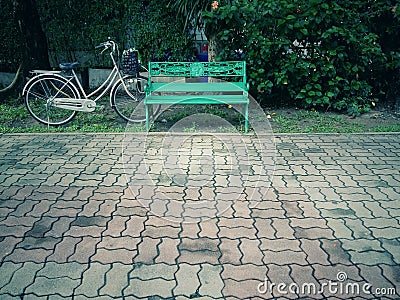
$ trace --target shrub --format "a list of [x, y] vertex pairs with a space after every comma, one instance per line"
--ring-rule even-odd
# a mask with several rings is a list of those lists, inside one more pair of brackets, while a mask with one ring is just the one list
[[385, 67], [387, 56], [382, 50], [379, 36], [371, 30], [371, 24], [375, 16], [394, 9], [389, 2], [384, 0], [368, 1], [368, 5], [363, 1], [331, 1], [305, 0], [293, 2], [286, 0], [232, 0], [232, 1], [220, 3], [219, 7], [203, 13], [208, 35], [213, 37], [218, 43], [217, 51], [219, 59], [245, 59], [248, 64], [249, 81], [257, 98], [266, 105], [281, 103], [292, 104], [310, 108], [345, 110], [352, 115], [357, 115], [369, 109], [382, 92], [375, 83], [377, 74]]

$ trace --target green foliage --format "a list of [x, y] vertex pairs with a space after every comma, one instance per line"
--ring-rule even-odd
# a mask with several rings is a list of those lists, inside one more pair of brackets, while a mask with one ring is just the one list
[[128, 30], [128, 42], [129, 46], [133, 46], [140, 50], [142, 57], [145, 62], [152, 60], [158, 60], [185, 61], [192, 58], [194, 45], [193, 38], [185, 29], [185, 20], [176, 17], [177, 13], [175, 7], [168, 5], [169, 1], [167, 0], [158, 1], [154, 0], [147, 5], [145, 3], [150, 1], [134, 1], [130, 10], [130, 16]]
[[[184, 29], [184, 20], [176, 19], [176, 9], [168, 5], [169, 0], [138, 0], [134, 1], [128, 0], [102, 0], [92, 1], [70, 0], [36, 0], [43, 30], [47, 38], [51, 64], [55, 67], [62, 61], [80, 61], [83, 66], [90, 66], [106, 67], [110, 65], [108, 56], [94, 52], [94, 47], [110, 37], [120, 44], [121, 50], [130, 46], [136, 46], [140, 51], [145, 63], [152, 58], [160, 60], [165, 58], [166, 53], [171, 53], [169, 59], [180, 60], [189, 58], [193, 49], [192, 37]], [[0, 0], [5, 16], [0, 20], [0, 24], [3, 29], [0, 34], [1, 45], [3, 50], [0, 54], [0, 66], [5, 71], [16, 71], [21, 60], [21, 43], [18, 37], [18, 27], [13, 14], [12, 1]]]
[[[258, 99], [268, 104], [272, 101], [282, 103], [282, 98], [288, 98], [288, 102], [308, 108], [333, 108], [337, 110], [345, 110], [353, 116], [369, 110], [372, 102], [376, 102], [382, 91], [383, 86], [376, 83], [384, 79], [376, 77], [389, 68], [399, 67], [399, 49], [394, 49], [389, 55], [382, 50], [380, 36], [373, 29], [377, 17], [389, 12], [389, 17], [397, 21], [390, 26], [400, 29], [398, 12], [393, 12], [393, 5], [387, 0], [365, 1], [331, 1], [305, 0], [294, 2], [287, 0], [232, 0], [228, 6], [223, 1], [216, 10], [203, 12], [208, 36], [213, 36], [218, 43], [219, 59], [239, 59], [238, 51], [243, 51], [243, 57], [248, 63], [249, 81]], [[391, 66], [385, 63], [391, 61]]]
[[0, 72], [16, 72], [21, 61], [22, 53], [22, 48], [20, 47], [21, 39], [20, 33], [18, 29], [18, 25], [14, 18], [14, 12], [13, 1], [5, 0], [0, 0], [0, 6], [2, 10], [2, 15], [0, 19], [0, 45], [1, 49], [0, 54]]

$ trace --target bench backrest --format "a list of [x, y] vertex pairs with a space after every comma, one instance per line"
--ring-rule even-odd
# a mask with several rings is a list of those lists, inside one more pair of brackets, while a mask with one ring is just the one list
[[236, 81], [240, 81], [246, 83], [246, 61], [227, 61], [225, 62], [149, 62], [149, 81], [151, 77], [201, 77], [205, 76], [212, 77], [237, 77]]

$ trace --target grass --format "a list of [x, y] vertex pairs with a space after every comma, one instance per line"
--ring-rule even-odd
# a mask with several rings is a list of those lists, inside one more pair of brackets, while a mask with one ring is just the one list
[[[48, 127], [37, 122], [31, 117], [23, 104], [17, 99], [10, 99], [7, 104], [0, 104], [0, 133], [23, 133], [36, 132], [40, 133], [51, 132], [123, 132], [127, 131], [134, 132], [145, 132], [144, 124], [133, 125], [126, 129], [126, 122], [119, 117], [106, 103], [103, 108], [96, 109], [94, 113], [79, 113], [73, 121], [66, 125], [58, 127]], [[272, 130], [276, 133], [348, 133], [371, 132], [400, 132], [400, 122], [395, 121], [388, 124], [380, 124], [375, 126], [367, 122], [358, 122], [359, 119], [351, 119], [344, 115], [332, 113], [323, 113], [315, 111], [297, 110], [285, 111], [287, 110], [277, 110], [276, 113], [269, 113]], [[244, 126], [240, 122], [241, 116], [236, 111], [225, 106], [200, 106], [175, 106], [168, 109], [159, 117], [153, 127], [153, 131], [166, 131], [178, 121], [193, 114], [212, 114], [236, 126], [224, 128], [212, 123], [205, 129], [211, 131], [225, 132], [242, 131]], [[186, 132], [196, 132], [201, 125], [191, 123], [183, 130]]]
[[340, 115], [316, 112], [317, 111], [301, 111], [295, 115], [289, 116], [279, 115], [272, 118], [271, 122], [274, 132], [283, 133], [296, 133], [300, 132], [305, 133], [355, 133], [367, 131], [365, 126], [362, 124], [358, 124], [346, 121], [344, 117]]

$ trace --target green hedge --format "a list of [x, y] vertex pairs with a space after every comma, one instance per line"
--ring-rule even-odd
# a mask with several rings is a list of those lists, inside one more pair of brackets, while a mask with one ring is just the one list
[[[190, 56], [193, 49], [193, 42], [192, 37], [183, 31], [184, 21], [176, 19], [173, 7], [168, 6], [169, 0], [102, 0], [92, 1], [70, 0], [36, 0], [43, 30], [47, 38], [49, 51], [52, 62], [81, 60], [84, 66], [93, 65], [99, 67], [109, 66], [110, 62], [107, 55], [100, 55], [93, 50], [95, 46], [110, 37], [119, 43], [121, 50], [130, 46], [136, 46], [140, 51], [145, 62], [151, 59], [162, 59], [166, 53], [174, 53], [172, 59], [185, 59]], [[12, 0], [0, 0], [0, 4], [4, 12], [0, 22], [1, 27], [7, 29], [0, 32], [1, 47], [5, 51], [0, 51], [0, 71], [15, 71], [20, 61], [20, 50], [21, 46], [18, 36], [18, 28], [13, 15]]]
[[1, 49], [0, 54], [0, 72], [15, 72], [18, 68], [21, 62], [22, 53], [21, 44], [21, 38], [19, 34], [18, 25], [15, 20], [13, 13], [14, 9], [13, 5], [13, 1], [7, 0], [0, 0], [0, 4], [2, 12], [0, 19], [0, 45]]
[[383, 52], [382, 47], [382, 38], [375, 32], [378, 18], [385, 13], [396, 22], [382, 30], [394, 30], [393, 26], [399, 29], [399, 11], [388, 1], [381, 0], [367, 1], [327, 1], [311, 0], [295, 1], [282, 0], [268, 1], [234, 0], [220, 3], [218, 8], [203, 13], [208, 34], [218, 41], [218, 49], [219, 59], [235, 59], [240, 57], [248, 62], [249, 72], [249, 80], [258, 98], [266, 104], [293, 104], [308, 108], [312, 107], [328, 109], [345, 110], [352, 115], [357, 115], [370, 109], [381, 96], [388, 84], [381, 75], [400, 66], [399, 48], [395, 51]]

